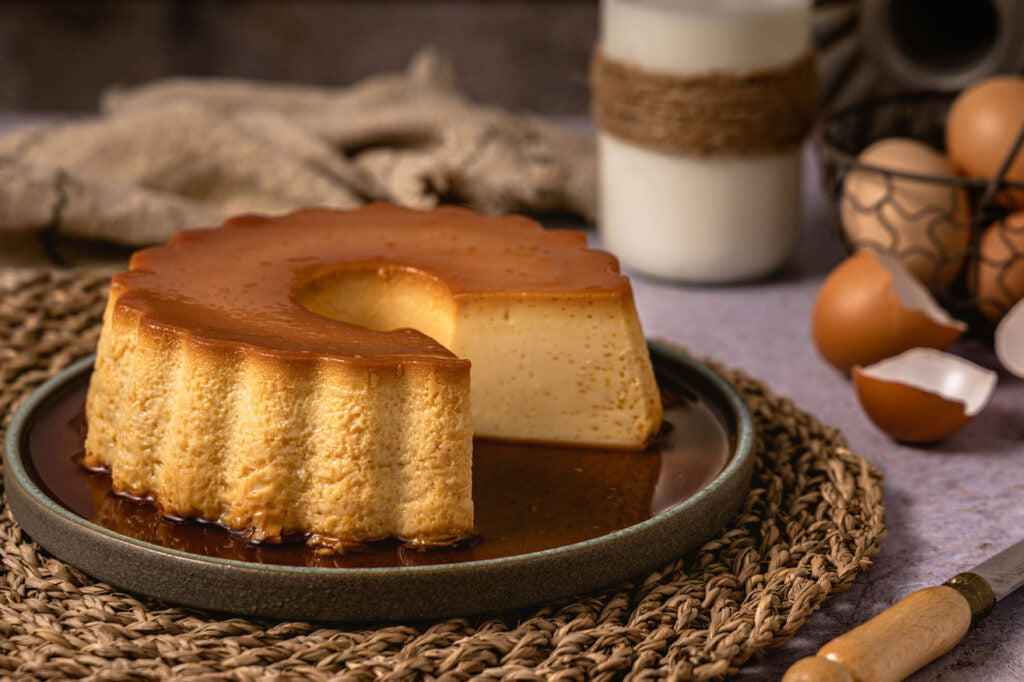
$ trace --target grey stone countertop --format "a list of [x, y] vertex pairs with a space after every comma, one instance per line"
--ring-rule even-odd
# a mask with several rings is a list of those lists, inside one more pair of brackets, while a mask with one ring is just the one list
[[[999, 384], [990, 404], [967, 426], [943, 442], [925, 448], [898, 445], [874, 427], [861, 410], [849, 380], [819, 357], [811, 339], [809, 324], [816, 293], [825, 275], [843, 256], [827, 217], [814, 158], [807, 154], [804, 182], [804, 232], [791, 265], [769, 281], [725, 287], [697, 287], [652, 280], [629, 272], [646, 335], [681, 343], [697, 356], [711, 356], [764, 381], [775, 393], [790, 397], [796, 405], [841, 430], [851, 447], [884, 472], [887, 535], [873, 564], [845, 594], [832, 598], [787, 645], [742, 668], [737, 680], [779, 679], [791, 664], [918, 589], [938, 584], [1024, 537], [1024, 381], [1002, 370], [990, 348], [978, 342], [963, 342], [950, 350], [999, 372]], [[1024, 680], [1024, 589], [1004, 599], [954, 649], [917, 673], [911, 680]]]
[[[742, 668], [737, 680], [779, 679], [791, 664], [918, 589], [941, 583], [1024, 536], [1024, 381], [1001, 370], [990, 349], [976, 342], [961, 343], [952, 350], [999, 372], [999, 383], [991, 404], [965, 428], [940, 444], [921, 448], [898, 445], [876, 429], [862, 413], [849, 381], [817, 355], [808, 329], [816, 292], [826, 274], [844, 256], [827, 219], [814, 158], [807, 154], [804, 181], [804, 231], [792, 263], [772, 280], [724, 287], [702, 287], [654, 280], [629, 272], [646, 335], [685, 345], [696, 356], [711, 356], [764, 381], [775, 393], [790, 397], [799, 407], [841, 430], [851, 446], [884, 472], [887, 536], [873, 565], [847, 592], [828, 601], [789, 644]], [[912, 680], [982, 680], [998, 682], [1024, 679], [1024, 589], [1006, 598], [950, 652], [912, 676]], [[0, 132], [51, 117], [1, 114]]]

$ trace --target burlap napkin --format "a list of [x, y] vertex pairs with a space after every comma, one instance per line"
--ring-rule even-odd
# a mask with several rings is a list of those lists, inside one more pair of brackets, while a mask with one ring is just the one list
[[343, 90], [219, 79], [176, 78], [105, 94], [100, 117], [20, 130], [0, 138], [0, 239], [43, 231], [78, 239], [97, 240], [135, 247], [162, 242], [178, 230], [216, 225], [227, 215], [252, 212], [274, 214], [310, 205], [350, 208], [375, 198], [415, 207], [429, 207], [448, 199], [466, 203], [486, 213], [567, 211], [591, 218], [594, 211], [593, 141], [535, 117], [475, 104], [456, 91], [451, 69], [429, 50], [414, 58], [407, 72], [374, 77]]

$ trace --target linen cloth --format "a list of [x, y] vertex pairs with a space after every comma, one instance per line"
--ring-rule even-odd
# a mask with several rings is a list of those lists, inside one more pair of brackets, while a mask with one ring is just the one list
[[230, 215], [245, 213], [279, 214], [309, 205], [352, 209], [369, 200], [384, 200], [426, 209], [442, 201], [459, 201], [486, 213], [559, 211], [594, 218], [594, 150], [592, 136], [575, 134], [541, 118], [474, 103], [458, 91], [451, 66], [429, 49], [415, 56], [406, 72], [372, 77], [344, 89], [222, 79], [172, 78], [129, 89], [112, 89], [103, 95], [99, 117], [27, 128], [0, 136], [0, 243], [40, 232], [135, 247], [161, 243], [182, 229], [214, 226]]

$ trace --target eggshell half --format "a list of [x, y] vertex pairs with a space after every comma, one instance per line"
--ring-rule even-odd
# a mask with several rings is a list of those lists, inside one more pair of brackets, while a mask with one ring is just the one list
[[819, 291], [812, 317], [812, 333], [817, 347], [822, 356], [841, 371], [847, 372], [855, 365], [868, 365], [915, 347], [945, 349], [954, 343], [966, 329], [966, 324], [952, 318], [939, 306], [921, 283], [896, 258], [867, 249], [862, 249], [836, 267], [826, 279]]
[[907, 442], [922, 443], [937, 441], [950, 435], [968, 423], [989, 402], [998, 378], [995, 373], [956, 356], [932, 349], [915, 348], [867, 367], [854, 367], [853, 380], [861, 406], [872, 422], [894, 439]]
[[[840, 217], [846, 236], [855, 247], [872, 247], [897, 255], [914, 275], [934, 291], [943, 291], [962, 268], [969, 241], [969, 204], [965, 189], [940, 182], [930, 182], [895, 177], [872, 169], [855, 167], [846, 175], [840, 200]], [[956, 175], [945, 157], [922, 142], [907, 138], [886, 138], [873, 143], [858, 156], [858, 162], [877, 168], [936, 178], [951, 178]]]
[[1024, 378], [1024, 300], [1016, 304], [1003, 318], [997, 327], [995, 333], [995, 351], [998, 359], [1007, 370], [1019, 377]]

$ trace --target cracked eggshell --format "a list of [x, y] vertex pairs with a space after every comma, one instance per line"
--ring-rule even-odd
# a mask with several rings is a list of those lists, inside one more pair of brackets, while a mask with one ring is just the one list
[[941, 308], [923, 285], [895, 258], [863, 248], [835, 268], [826, 279], [818, 294], [812, 317], [812, 332], [815, 343], [822, 356], [841, 371], [847, 372], [855, 365], [868, 365], [915, 347], [946, 349], [959, 338], [966, 329], [966, 324], [952, 318]]
[[1024, 299], [1015, 305], [1010, 310], [1001, 320], [995, 331], [995, 349], [996, 355], [1000, 362], [1005, 368], [1016, 376], [1024, 378]]
[[995, 373], [959, 357], [933, 349], [915, 348], [867, 367], [854, 367], [853, 375], [857, 396], [866, 414], [879, 428], [896, 440], [915, 443], [933, 442], [949, 436], [969, 422], [988, 402], [995, 388], [997, 377]]

